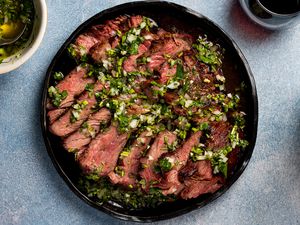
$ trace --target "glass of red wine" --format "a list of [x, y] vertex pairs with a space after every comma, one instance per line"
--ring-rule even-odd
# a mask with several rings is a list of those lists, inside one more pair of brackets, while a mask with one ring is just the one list
[[278, 29], [287, 25], [291, 24], [294, 19], [300, 14], [300, 0], [240, 0], [240, 4], [248, 16], [257, 23], [267, 28], [274, 29]]

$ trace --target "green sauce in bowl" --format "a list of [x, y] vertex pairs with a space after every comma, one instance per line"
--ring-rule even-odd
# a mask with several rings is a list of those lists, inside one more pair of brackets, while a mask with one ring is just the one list
[[32, 31], [35, 13], [34, 9], [34, 5], [32, 0], [0, 0], [0, 38], [9, 38], [14, 36], [26, 25], [25, 31], [21, 37], [17, 41], [13, 43], [8, 45], [0, 46], [0, 63], [6, 58], [15, 54], [23, 48], [24, 48], [30, 37]]

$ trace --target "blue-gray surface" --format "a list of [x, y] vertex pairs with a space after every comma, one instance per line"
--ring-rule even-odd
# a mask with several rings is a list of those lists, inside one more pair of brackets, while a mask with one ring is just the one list
[[[227, 0], [201, 1], [195, 0], [174, 1], [198, 11], [207, 16], [221, 26], [239, 45], [249, 62], [256, 80], [259, 99], [259, 125], [257, 143], [250, 164], [237, 182], [220, 198], [203, 208], [177, 218], [157, 223], [158, 224], [213, 224], [217, 225], [268, 224], [291, 225], [300, 224], [300, 85], [300, 24], [296, 24], [289, 29], [275, 32], [267, 31], [251, 22], [241, 10], [236, 0]], [[115, 219], [88, 206], [73, 194], [56, 172], [46, 152], [40, 129], [40, 103], [42, 87], [47, 67], [60, 46], [75, 28], [84, 21], [101, 10], [128, 1], [96, 0], [48, 0], [49, 19], [47, 31], [42, 44], [37, 52], [27, 63], [17, 70], [0, 77], [0, 224], [100, 224], [130, 224]]]

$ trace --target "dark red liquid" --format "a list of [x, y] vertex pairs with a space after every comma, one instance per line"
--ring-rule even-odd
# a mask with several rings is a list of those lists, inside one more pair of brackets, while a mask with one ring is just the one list
[[300, 0], [258, 0], [264, 7], [272, 12], [280, 14], [291, 14], [300, 11]]

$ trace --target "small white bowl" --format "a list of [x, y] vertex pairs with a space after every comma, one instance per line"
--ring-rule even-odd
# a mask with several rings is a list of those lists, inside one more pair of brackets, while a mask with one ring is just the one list
[[35, 9], [35, 16], [32, 34], [31, 35], [28, 41], [25, 45], [25, 47], [14, 55], [11, 56], [5, 59], [0, 65], [0, 74], [8, 73], [9, 72], [19, 67], [24, 63], [34, 54], [41, 43], [42, 40], [46, 30], [47, 22], [47, 8], [46, 1], [44, 0], [33, 0], [34, 5]]

